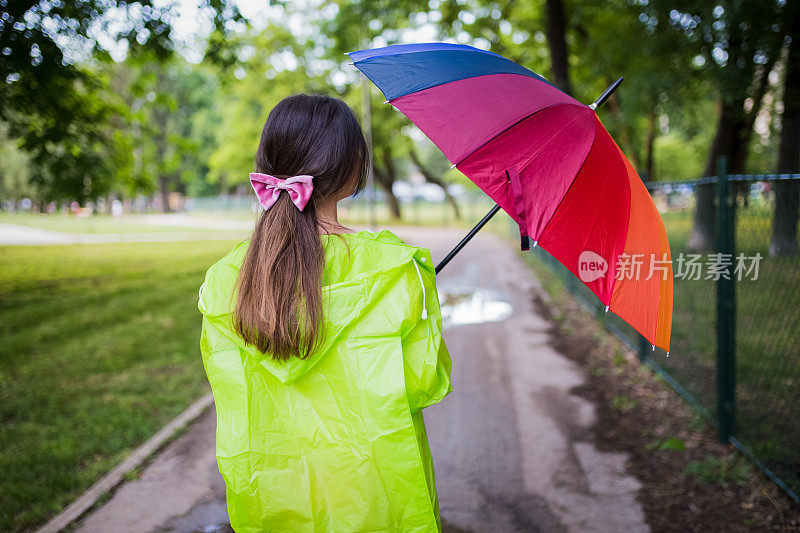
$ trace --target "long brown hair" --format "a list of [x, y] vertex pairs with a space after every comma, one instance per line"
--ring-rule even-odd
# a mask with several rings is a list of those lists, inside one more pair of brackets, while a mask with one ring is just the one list
[[236, 282], [237, 298], [233, 320], [235, 329], [247, 343], [279, 360], [285, 360], [293, 356], [304, 358], [309, 356], [324, 333], [322, 317], [322, 281], [325, 258], [318, 227], [317, 208], [322, 202], [356, 194], [364, 189], [369, 161], [368, 147], [357, 119], [350, 107], [340, 99], [321, 94], [297, 94], [286, 97], [271, 110], [263, 129], [255, 160], [255, 171], [282, 178], [303, 174], [313, 175], [313, 191], [302, 212], [292, 203], [288, 193], [281, 193], [273, 206], [262, 212], [254, 231]]

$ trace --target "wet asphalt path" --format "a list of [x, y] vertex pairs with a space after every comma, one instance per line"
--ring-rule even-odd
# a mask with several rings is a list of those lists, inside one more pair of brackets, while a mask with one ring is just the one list
[[[443, 271], [437, 281], [446, 321], [444, 336], [453, 361], [452, 380], [453, 392], [439, 404], [423, 411], [435, 465], [436, 484], [445, 531], [507, 532], [564, 531], [648, 531], [640, 505], [635, 498], [639, 483], [625, 472], [625, 456], [600, 452], [594, 447], [589, 429], [594, 418], [594, 406], [569, 392], [584, 381], [582, 370], [548, 346], [548, 324], [536, 313], [531, 294], [540, 288], [513, 246], [488, 233], [479, 234]], [[140, 478], [121, 487], [103, 507], [88, 517], [78, 531], [147, 531], [206, 532], [225, 531], [224, 485], [216, 469], [213, 449], [215, 425], [213, 410], [205, 414], [181, 437], [171, 444], [142, 473]], [[408, 243], [429, 247], [436, 263], [463, 234], [462, 230], [399, 228], [393, 230]]]
[[[489, 316], [466, 317], [465, 324], [448, 324], [443, 335], [453, 361], [452, 380], [453, 392], [444, 401], [424, 411], [430, 446], [434, 456], [441, 515], [448, 525], [474, 531], [542, 531], [564, 529], [541, 496], [525, 493], [522, 466], [523, 460], [517, 430], [515, 406], [503, 353], [508, 347], [502, 323]], [[509, 303], [513, 312], [522, 306], [528, 287], [509, 287], [502, 283], [503, 276], [494, 275], [494, 269], [508, 268], [506, 262], [515, 259], [506, 246], [490, 236], [479, 235], [452, 260], [437, 278], [441, 303], [447, 313], [451, 296], [479, 291], [491, 300]], [[426, 246], [430, 248], [435, 262], [444, 256], [455, 241], [449, 233], [435, 236], [426, 235]], [[410, 235], [407, 242], [416, 240]]]

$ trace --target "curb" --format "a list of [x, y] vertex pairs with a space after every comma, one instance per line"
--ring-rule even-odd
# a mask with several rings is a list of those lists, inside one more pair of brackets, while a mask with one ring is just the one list
[[178, 431], [186, 426], [200, 416], [209, 407], [213, 404], [213, 395], [209, 392], [196, 401], [139, 447], [135, 450], [123, 461], [107, 474], [88, 489], [70, 505], [39, 529], [36, 533], [55, 533], [61, 531], [91, 508], [103, 494], [111, 490], [121, 483], [125, 474], [142, 464], [149, 456], [155, 452]]

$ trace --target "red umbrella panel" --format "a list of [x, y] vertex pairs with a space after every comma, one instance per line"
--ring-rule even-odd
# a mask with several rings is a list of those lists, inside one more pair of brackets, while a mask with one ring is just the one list
[[349, 53], [355, 65], [381, 89], [390, 104], [402, 112], [439, 147], [451, 163], [496, 201], [518, 224], [525, 243], [528, 236], [536, 246], [541, 246], [575, 275], [612, 311], [641, 333], [652, 344], [668, 351], [672, 316], [673, 281], [670, 251], [663, 222], [638, 174], [598, 118], [593, 106], [582, 104], [535, 73], [499, 55], [468, 46], [446, 43], [425, 43], [413, 45], [398, 45]]

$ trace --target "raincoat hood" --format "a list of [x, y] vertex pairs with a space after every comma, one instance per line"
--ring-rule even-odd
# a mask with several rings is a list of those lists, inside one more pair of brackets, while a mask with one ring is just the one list
[[[426, 319], [428, 314], [424, 304], [426, 287], [435, 284], [435, 273], [429, 249], [408, 245], [388, 229], [375, 233], [365, 231], [344, 235], [344, 242], [336, 235], [322, 236], [326, 252], [326, 266], [322, 292], [327, 332], [327, 336], [312, 356], [305, 359], [292, 357], [285, 361], [276, 360], [260, 352], [256, 347], [244, 344], [233, 328], [231, 320], [236, 298], [234, 286], [250, 241], [242, 241], [207, 271], [205, 281], [199, 291], [198, 307], [202, 314], [223, 333], [258, 360], [259, 364], [282, 382], [288, 384], [306, 374], [330, 351], [347, 329], [362, 322], [371, 309], [378, 305], [375, 297], [389, 294], [399, 275], [405, 274], [411, 283], [415, 283], [411, 275], [416, 275], [422, 301], [414, 301], [414, 293], [408, 293], [408, 299], [381, 298], [380, 307], [390, 329], [407, 315]], [[406, 317], [407, 328], [413, 323]], [[410, 307], [419, 308], [415, 313]]]

